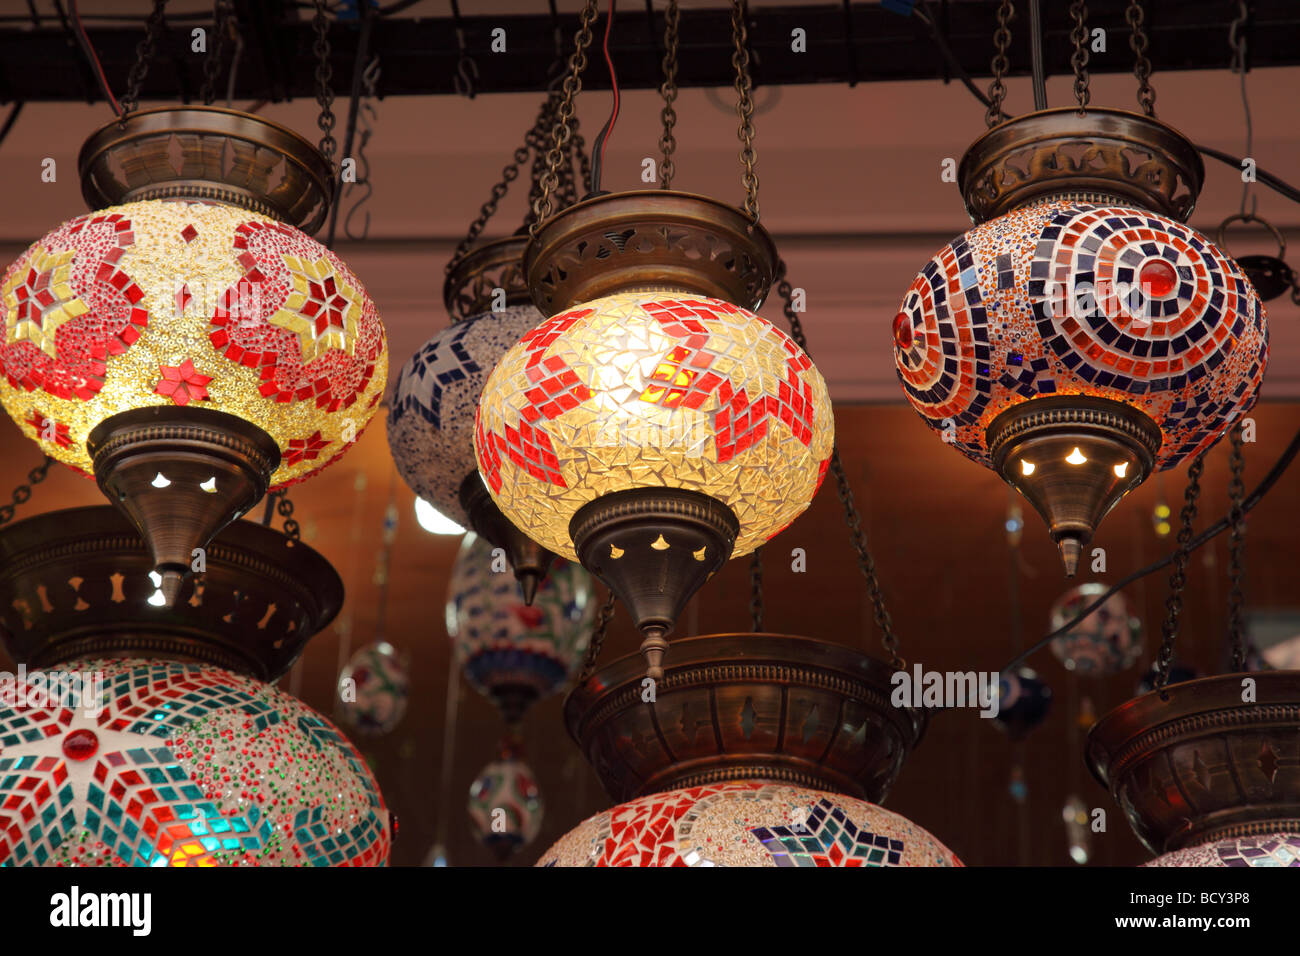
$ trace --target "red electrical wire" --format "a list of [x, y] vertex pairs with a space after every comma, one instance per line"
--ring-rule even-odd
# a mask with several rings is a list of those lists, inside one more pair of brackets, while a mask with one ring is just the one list
[[619, 114], [620, 104], [620, 93], [616, 74], [609, 50], [609, 39], [616, 8], [616, 0], [610, 0], [603, 42], [603, 53], [609, 71], [613, 96], [613, 106], [611, 114], [598, 137], [599, 148], [593, 165], [592, 186], [593, 190], [599, 191], [604, 159], [605, 147], [611, 135]]
[[95, 71], [101, 88], [116, 116], [120, 118], [124, 115], [122, 109], [112, 92], [102, 65], [92, 45], [79, 17], [78, 0], [69, 0], [69, 8], [77, 38], [85, 55]]

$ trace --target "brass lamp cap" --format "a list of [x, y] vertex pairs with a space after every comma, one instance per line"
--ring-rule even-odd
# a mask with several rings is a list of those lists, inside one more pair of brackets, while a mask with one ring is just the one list
[[[470, 249], [449, 271], [443, 287], [443, 302], [454, 322], [501, 307], [532, 304], [532, 300], [524, 276], [522, 258], [529, 237], [525, 234], [511, 236], [479, 244]], [[497, 293], [498, 288], [504, 293], [504, 300]]]

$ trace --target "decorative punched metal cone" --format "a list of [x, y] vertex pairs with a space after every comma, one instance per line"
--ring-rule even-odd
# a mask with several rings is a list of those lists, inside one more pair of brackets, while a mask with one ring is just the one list
[[677, 639], [652, 703], [644, 701], [642, 659], [635, 654], [612, 661], [571, 692], [565, 703], [565, 723], [613, 800], [620, 802], [656, 792], [735, 781], [783, 782], [877, 802], [883, 800], [927, 726], [926, 710], [891, 705], [893, 668], [848, 647], [805, 637], [763, 633], [736, 633]]
[[552, 551], [537, 543], [506, 518], [486, 488], [478, 471], [468, 474], [459, 488], [460, 503], [469, 517], [471, 528], [494, 546], [503, 548], [521, 588], [526, 606], [531, 606], [540, 585], [544, 580], [556, 556]]
[[87, 658], [179, 659], [211, 664], [269, 683], [287, 672], [310, 638], [332, 622], [343, 603], [343, 584], [334, 569], [317, 551], [255, 522], [237, 520], [206, 545], [205, 570], [182, 581], [178, 600], [166, 605], [158, 603], [153, 554], [130, 523], [117, 509], [103, 505], [50, 512], [7, 525], [0, 533], [0, 638], [13, 659], [41, 669]]
[[77, 158], [84, 199], [92, 210], [129, 202], [153, 199], [173, 199], [226, 203], [289, 223], [310, 234], [320, 228], [333, 198], [334, 178], [330, 164], [313, 144], [290, 129], [256, 115], [219, 107], [187, 106], [141, 110], [105, 125], [87, 140]]
[[1119, 109], [1090, 108], [1083, 114], [1070, 107], [1025, 113], [989, 129], [968, 148], [958, 168], [958, 182], [971, 220], [978, 224], [1037, 200], [1066, 196], [1139, 206], [1185, 223], [1194, 208], [1204, 177], [1203, 161], [1192, 142], [1176, 130], [1155, 118]]
[[605, 494], [577, 510], [568, 528], [582, 566], [608, 586], [629, 611], [644, 639], [641, 648], [647, 667], [646, 676], [656, 680], [663, 678], [663, 660], [668, 647], [667, 637], [688, 600], [730, 558], [739, 530], [739, 522], [729, 506], [705, 494], [673, 488], [639, 488]]
[[1119, 401], [1078, 395], [1041, 398], [1008, 408], [991, 422], [986, 437], [996, 471], [1028, 500], [1044, 520], [1061, 553], [1066, 576], [1071, 578], [1100, 521], [1128, 491], [1142, 483], [1151, 471], [1162, 440], [1158, 427], [1144, 413]]
[[184, 578], [192, 571], [197, 549], [204, 549], [221, 529], [242, 515], [266, 494], [271, 474], [277, 469], [281, 455], [275, 442], [261, 429], [235, 416], [203, 408], [159, 406], [125, 411], [102, 421], [90, 434], [86, 447], [93, 461], [95, 478], [104, 494], [134, 525], [150, 548], [155, 570], [161, 577], [160, 589], [168, 607], [175, 604]]
[[[1300, 761], [1296, 760], [1300, 729], [1300, 671], [1288, 670], [1229, 674], [1181, 682], [1127, 701], [1101, 718], [1087, 736], [1087, 760], [1096, 778], [1111, 791], [1140, 841], [1156, 854], [1219, 840], [1282, 833], [1300, 833]], [[1253, 680], [1254, 701], [1243, 702], [1244, 681]]]
[[530, 238], [525, 233], [478, 244], [468, 251], [454, 266], [448, 274], [443, 286], [443, 300], [453, 322], [484, 313], [518, 305], [532, 305], [532, 298], [524, 279], [522, 256]]
[[524, 252], [524, 270], [536, 307], [548, 318], [577, 304], [619, 293], [652, 290], [677, 291], [716, 298], [753, 311], [760, 307], [773, 281], [777, 257], [772, 237], [737, 208], [707, 197], [670, 190], [644, 190], [600, 194], [567, 207], [546, 220]]

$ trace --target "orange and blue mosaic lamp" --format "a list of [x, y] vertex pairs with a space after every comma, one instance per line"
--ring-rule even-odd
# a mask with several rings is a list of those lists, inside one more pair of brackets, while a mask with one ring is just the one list
[[49, 704], [45, 688], [29, 678], [7, 688], [29, 703], [0, 711], [0, 866], [386, 866], [392, 838], [390, 817], [371, 774], [357, 751], [324, 717], [273, 686], [211, 666], [160, 660], [78, 661], [78, 670], [102, 676], [102, 694], [92, 707]]
[[894, 358], [904, 393], [925, 422], [964, 455], [996, 471], [1028, 498], [1046, 521], [1070, 576], [1102, 516], [1154, 470], [1171, 468], [1204, 452], [1256, 402], [1268, 355], [1267, 323], [1261, 300], [1236, 262], [1182, 221], [1190, 214], [1204, 174], [1199, 156], [1185, 137], [1151, 118], [1116, 110], [1036, 112], [1004, 122], [976, 141], [963, 159], [958, 175], [975, 227], [940, 250], [912, 283], [893, 322]]

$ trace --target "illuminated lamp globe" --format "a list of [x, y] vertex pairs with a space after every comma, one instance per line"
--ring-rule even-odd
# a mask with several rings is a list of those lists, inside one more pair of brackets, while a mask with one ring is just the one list
[[391, 732], [401, 721], [407, 709], [410, 688], [409, 655], [399, 651], [385, 640], [363, 646], [351, 655], [340, 676], [340, 708], [347, 724], [362, 736], [377, 736]]
[[0, 866], [378, 866], [387, 864], [392, 839], [390, 817], [367, 765], [347, 739], [320, 714], [271, 685], [212, 666], [189, 662], [138, 660], [82, 660], [59, 668], [93, 676], [84, 693], [50, 700], [46, 683], [32, 681], [35, 670], [11, 688], [25, 703], [0, 710]]
[[[1085, 675], [1101, 676], [1126, 670], [1135, 664], [1141, 656], [1143, 649], [1141, 620], [1131, 613], [1128, 602], [1121, 591], [1111, 596], [1098, 608], [1051, 642], [1051, 651], [1067, 669]], [[1103, 583], [1089, 582], [1069, 590], [1053, 604], [1050, 614], [1050, 629], [1055, 631], [1075, 620], [1081, 611], [1109, 589]]]
[[[444, 287], [444, 297], [454, 324], [436, 334], [409, 359], [397, 376], [387, 422], [389, 446], [400, 475], [412, 490], [454, 523], [472, 529], [505, 551], [529, 604], [555, 556], [506, 519], [489, 494], [479, 474], [473, 450], [474, 421], [480, 395], [492, 369], [511, 346], [544, 318], [529, 299], [519, 277], [524, 237], [513, 237], [476, 247], [455, 264]], [[494, 303], [494, 289], [505, 294]], [[475, 310], [459, 315], [458, 309]]]
[[499, 756], [481, 770], [471, 787], [467, 807], [473, 832], [477, 840], [502, 862], [535, 840], [541, 829], [544, 811], [544, 802], [534, 774], [524, 761], [518, 739], [510, 734], [501, 743]]
[[151, 547], [166, 599], [173, 601], [198, 549], [267, 492], [305, 479], [343, 454], [366, 426], [384, 390], [387, 370], [385, 334], [375, 306], [360, 281], [341, 260], [306, 233], [320, 224], [333, 193], [333, 173], [313, 145], [277, 124], [232, 110], [188, 107], [135, 112], [92, 135], [80, 153], [83, 193], [94, 212], [67, 221], [31, 246], [0, 277], [5, 336], [0, 344], [0, 400], [19, 428], [48, 455], [97, 480], [108, 499], [131, 519]]
[[974, 142], [962, 160], [958, 177], [975, 227], [939, 250], [906, 292], [892, 328], [896, 370], [908, 400], [927, 424], [964, 455], [996, 471], [1035, 506], [1060, 551], [1067, 576], [1072, 576], [1102, 517], [1154, 470], [1173, 468], [1207, 450], [1256, 400], [1268, 357], [1267, 323], [1261, 301], [1237, 262], [1186, 224], [1205, 173], [1197, 150], [1184, 136], [1152, 118], [1117, 110], [1091, 109], [1081, 116], [1072, 108], [1032, 113], [1003, 122]]

